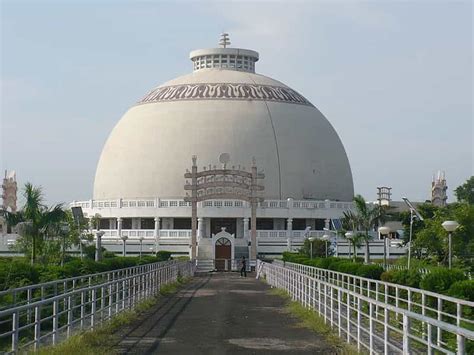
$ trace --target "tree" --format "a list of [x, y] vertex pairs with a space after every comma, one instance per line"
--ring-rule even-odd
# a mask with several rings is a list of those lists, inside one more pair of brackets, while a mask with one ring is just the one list
[[457, 263], [464, 267], [472, 268], [474, 264], [474, 205], [470, 205], [465, 203], [455, 203], [443, 208], [436, 208], [431, 218], [426, 218], [423, 224], [413, 233], [413, 244], [412, 249], [416, 257], [426, 259], [431, 259], [436, 263], [443, 263], [447, 265], [448, 261], [448, 243], [447, 238], [448, 234], [441, 225], [445, 220], [456, 220], [461, 226], [452, 234], [453, 254]]
[[355, 232], [353, 236], [350, 239], [346, 238], [349, 242], [349, 254], [351, 247], [353, 250], [353, 260], [356, 261], [357, 253], [357, 249], [361, 247], [363, 238], [361, 234], [356, 232], [359, 228], [360, 223], [358, 215], [353, 212], [354, 211], [348, 210], [350, 211], [344, 211], [342, 221], [341, 219], [343, 230], [340, 232], [344, 238], [347, 231], [351, 231]]
[[[25, 203], [21, 210], [15, 213], [10, 212], [6, 212], [7, 221], [11, 226], [15, 226], [22, 222], [26, 222], [26, 226], [17, 241], [16, 245], [18, 250], [22, 252], [26, 255], [31, 255], [31, 261], [33, 264], [36, 262], [38, 250], [40, 253], [44, 248], [48, 249], [53, 245], [45, 245], [45, 242], [51, 242], [57, 236], [60, 225], [65, 219], [66, 215], [61, 203], [50, 208], [43, 204], [43, 195], [41, 187], [35, 187], [30, 183], [26, 183], [24, 188], [23, 195], [25, 199]], [[46, 256], [51, 251], [47, 250]]]
[[358, 236], [363, 239], [366, 247], [365, 254], [365, 263], [370, 263], [370, 241], [372, 238], [369, 232], [374, 230], [379, 223], [383, 223], [385, 218], [384, 209], [378, 205], [369, 205], [361, 195], [356, 195], [353, 200], [355, 205], [355, 211], [349, 211], [344, 213], [345, 218], [347, 218], [352, 226], [354, 232], [358, 231], [361, 233], [354, 233]]
[[[312, 244], [312, 256], [315, 257], [325, 257], [326, 255], [326, 242], [322, 240], [318, 239], [317, 239], [312, 242], [308, 239], [305, 239], [304, 242], [303, 246], [299, 249], [299, 253], [304, 255], [308, 257], [311, 257], [311, 242]], [[332, 255], [332, 250], [331, 250], [328, 245], [328, 256]]]
[[472, 176], [462, 185], [461, 185], [455, 189], [455, 194], [459, 202], [463, 202], [472, 205], [474, 204], [474, 176]]

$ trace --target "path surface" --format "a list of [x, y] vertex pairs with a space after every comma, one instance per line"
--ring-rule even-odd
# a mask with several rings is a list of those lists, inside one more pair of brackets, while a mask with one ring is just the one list
[[240, 279], [237, 273], [216, 273], [196, 277], [176, 294], [162, 298], [158, 304], [144, 314], [140, 320], [119, 332], [120, 341], [115, 350], [120, 353], [141, 354], [220, 354], [315, 354], [320, 353], [333, 354], [334, 350], [324, 342], [323, 338], [310, 330], [298, 326], [299, 321], [283, 311], [285, 301], [280, 297], [268, 293], [270, 287], [252, 276]]

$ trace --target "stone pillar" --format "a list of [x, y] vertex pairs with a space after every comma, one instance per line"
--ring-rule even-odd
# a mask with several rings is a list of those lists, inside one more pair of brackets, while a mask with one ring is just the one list
[[288, 218], [287, 221], [287, 238], [292, 238], [292, 220], [293, 220], [292, 218]]
[[126, 255], [126, 242], [128, 238], [127, 236], [124, 236], [121, 238], [123, 242], [123, 251], [122, 256], [125, 257]]
[[288, 251], [292, 252], [292, 218], [288, 218], [287, 221], [287, 243]]
[[197, 236], [198, 240], [202, 238], [203, 238], [204, 232], [203, 234], [204, 222], [204, 218], [200, 217], [199, 219], [198, 217]]
[[243, 237], [248, 240], [249, 236], [249, 218], [243, 218]]
[[155, 246], [155, 253], [159, 252], [158, 251], [159, 242], [160, 230], [159, 226], [160, 220], [160, 218], [159, 217], [155, 217], [154, 220], [154, 228]]
[[120, 218], [117, 218], [117, 237], [120, 238], [121, 238], [122, 226], [122, 218], [118, 217]]
[[252, 260], [256, 260], [257, 256], [257, 221], [256, 223], [257, 215], [256, 211], [257, 207], [257, 202], [252, 202], [251, 205], [251, 238], [251, 242], [250, 259]]
[[391, 239], [388, 235], [387, 238], [386, 237], [384, 241], [386, 244], [386, 256], [387, 260], [390, 259], [390, 253], [391, 243]]
[[102, 260], [101, 241], [101, 239], [104, 233], [103, 231], [97, 231], [96, 234], [96, 246], [95, 257], [95, 261], [98, 262]]
[[327, 218], [325, 220], [325, 227], [323, 228], [330, 229], [330, 220], [331, 219]]

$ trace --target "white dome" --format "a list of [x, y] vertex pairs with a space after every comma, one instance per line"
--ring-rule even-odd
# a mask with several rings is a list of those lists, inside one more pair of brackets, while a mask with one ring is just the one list
[[135, 198], [180, 198], [184, 196], [184, 173], [192, 164], [191, 157], [197, 154], [199, 170], [210, 164], [219, 165], [219, 154], [230, 153], [229, 166], [244, 166], [249, 169], [254, 156], [259, 169], [264, 171], [265, 199], [326, 199], [348, 201], [353, 199], [353, 184], [350, 166], [343, 146], [336, 132], [321, 112], [299, 94], [282, 83], [262, 75], [253, 74], [254, 63], [258, 60], [258, 53], [230, 48], [224, 48], [217, 51], [221, 54], [227, 51], [237, 54], [256, 53], [257, 57], [248, 57], [248, 66], [237, 67], [223, 68], [222, 60], [207, 69], [205, 50], [196, 51], [201, 57], [192, 57], [195, 71], [166, 83], [151, 91], [144, 99], [128, 110], [112, 131], [103, 149], [96, 172], [94, 188], [94, 199]]

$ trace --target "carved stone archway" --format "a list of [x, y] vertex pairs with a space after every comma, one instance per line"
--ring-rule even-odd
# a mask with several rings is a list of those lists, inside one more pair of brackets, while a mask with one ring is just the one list
[[192, 157], [193, 163], [191, 173], [188, 169], [184, 176], [187, 179], [191, 179], [191, 182], [186, 181], [184, 188], [187, 191], [191, 191], [191, 196], [187, 195], [184, 200], [191, 203], [192, 211], [192, 221], [191, 225], [192, 229], [191, 242], [191, 258], [196, 260], [197, 242], [197, 203], [203, 201], [215, 199], [233, 199], [246, 201], [250, 203], [251, 207], [251, 246], [250, 259], [255, 260], [257, 255], [256, 250], [257, 246], [256, 217], [256, 211], [258, 203], [264, 200], [262, 193], [265, 190], [263, 184], [258, 184], [258, 180], [264, 179], [264, 173], [258, 173], [255, 159], [253, 159], [250, 172], [233, 167], [227, 170], [226, 164], [229, 160], [228, 155], [225, 160], [221, 162], [225, 165], [220, 169], [209, 166], [209, 169], [204, 168], [199, 173], [197, 167], [197, 156]]

